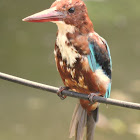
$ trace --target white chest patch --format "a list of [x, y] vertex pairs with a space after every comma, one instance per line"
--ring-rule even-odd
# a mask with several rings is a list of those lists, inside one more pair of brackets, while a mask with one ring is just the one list
[[58, 22], [60, 23], [57, 23], [58, 29], [58, 34], [57, 38], [56, 43], [60, 50], [62, 57], [63, 60], [66, 60], [67, 64], [71, 66], [72, 67], [73, 67], [75, 62], [76, 62], [76, 58], [78, 58], [80, 56], [77, 51], [73, 46], [74, 45], [69, 46], [67, 45], [68, 41], [66, 34], [69, 32], [70, 33], [74, 33], [75, 29], [75, 27], [70, 25], [66, 25], [66, 24], [62, 22]]

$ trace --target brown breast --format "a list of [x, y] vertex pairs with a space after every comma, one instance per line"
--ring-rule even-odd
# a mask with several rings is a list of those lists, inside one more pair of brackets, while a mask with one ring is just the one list
[[62, 79], [65, 86], [70, 88], [70, 89], [74, 91], [88, 94], [92, 93], [96, 93], [99, 92], [100, 88], [96, 81], [99, 80], [96, 78], [98, 78], [95, 74], [90, 68], [87, 59], [82, 56], [80, 57], [82, 58], [77, 58], [77, 60], [73, 67], [70, 67], [65, 60], [62, 60], [61, 54], [57, 45], [55, 47], [55, 57], [56, 65]]

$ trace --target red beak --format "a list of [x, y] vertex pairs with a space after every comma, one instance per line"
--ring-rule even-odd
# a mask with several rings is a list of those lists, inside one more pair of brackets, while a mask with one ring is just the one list
[[32, 22], [45, 22], [58, 21], [62, 21], [64, 17], [64, 14], [63, 13], [58, 11], [53, 7], [53, 8], [48, 9], [32, 15], [27, 17], [23, 19], [23, 21]]

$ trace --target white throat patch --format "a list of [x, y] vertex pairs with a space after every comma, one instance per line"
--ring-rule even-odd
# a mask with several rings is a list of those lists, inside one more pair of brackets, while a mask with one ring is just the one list
[[58, 34], [57, 38], [56, 43], [60, 50], [62, 57], [62, 59], [67, 61], [67, 64], [71, 66], [72, 67], [73, 67], [75, 62], [76, 62], [76, 58], [78, 58], [80, 56], [77, 51], [74, 47], [73, 45], [69, 46], [67, 45], [68, 41], [66, 34], [69, 32], [70, 33], [74, 33], [75, 31], [75, 27], [71, 25], [66, 25], [64, 22], [60, 21], [58, 22], [56, 22], [56, 23], [58, 27]]

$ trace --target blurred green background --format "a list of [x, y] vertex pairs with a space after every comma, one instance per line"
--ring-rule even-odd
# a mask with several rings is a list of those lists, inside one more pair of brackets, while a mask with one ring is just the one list
[[[62, 84], [59, 74], [56, 69], [53, 53], [56, 33], [57, 28], [55, 24], [49, 23], [31, 23], [21, 22], [22, 18], [50, 7], [53, 0], [1, 0], [0, 5], [0, 71], [17, 76], [55, 86], [61, 86]], [[89, 11], [89, 15], [93, 22], [95, 31], [97, 32], [107, 40], [110, 47], [113, 64], [113, 81], [111, 97], [117, 99], [135, 102], [140, 102], [140, 24], [140, 0], [91, 0], [86, 2]], [[71, 118], [77, 99], [68, 98], [62, 102], [56, 95], [42, 91], [26, 87], [13, 83], [2, 80], [0, 80], [0, 140], [49, 140], [68, 140], [69, 126]], [[112, 105], [107, 106], [102, 104], [100, 106], [100, 119], [97, 125], [95, 135], [95, 140], [125, 140], [123, 139], [132, 140], [136, 140], [140, 139], [140, 111], [111, 106]]]

